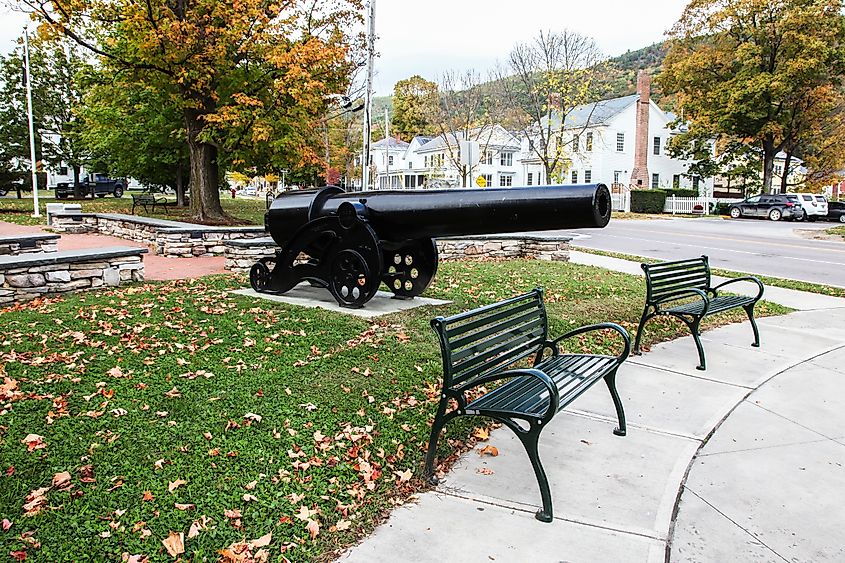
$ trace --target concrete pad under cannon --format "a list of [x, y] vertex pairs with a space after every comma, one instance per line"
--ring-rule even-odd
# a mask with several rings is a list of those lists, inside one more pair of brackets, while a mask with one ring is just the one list
[[[663, 539], [669, 527], [677, 492], [687, 466], [700, 443], [696, 440], [628, 427], [628, 436], [620, 437], [611, 433], [616, 423], [563, 412], [557, 415], [541, 435], [540, 456], [549, 480], [556, 517]], [[534, 513], [541, 505], [539, 489], [529, 460], [520, 441], [505, 427], [492, 432], [488, 443], [498, 448], [499, 456], [492, 457], [472, 451], [461, 457], [439, 486], [440, 490], [459, 496]]]
[[422, 495], [417, 503], [396, 509], [385, 524], [381, 526], [364, 542], [348, 551], [337, 560], [341, 563], [392, 563], [398, 561], [434, 562], [459, 561], [468, 563], [515, 562], [601, 561], [606, 563], [636, 561], [654, 563], [663, 562], [664, 543], [655, 539], [559, 519], [547, 524], [537, 521], [531, 513], [430, 492]]
[[[628, 424], [674, 434], [703, 439], [722, 418], [750, 391], [746, 388], [633, 364], [629, 362], [620, 367], [616, 380]], [[597, 384], [583, 395], [567, 409], [571, 412], [584, 412], [616, 420], [615, 408], [605, 385]]]
[[366, 318], [372, 318], [429, 305], [437, 306], [451, 303], [451, 301], [422, 297], [416, 297], [412, 299], [396, 299], [391, 292], [379, 291], [364, 307], [357, 309], [345, 308], [339, 306], [328, 290], [311, 286], [305, 282], [282, 295], [276, 295], [257, 292], [250, 288], [236, 290], [231, 292], [239, 295], [276, 302], [312, 308], [320, 308], [340, 313]]

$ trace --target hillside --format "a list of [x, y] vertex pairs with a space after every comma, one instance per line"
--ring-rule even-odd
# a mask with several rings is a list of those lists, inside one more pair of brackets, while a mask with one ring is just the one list
[[662, 107], [671, 108], [674, 104], [674, 98], [665, 96], [660, 86], [654, 79], [662, 69], [662, 64], [666, 54], [666, 42], [660, 42], [635, 51], [630, 51], [622, 55], [609, 59], [609, 69], [605, 81], [607, 85], [607, 98], [626, 96], [636, 92], [637, 73], [641, 70], [646, 70], [652, 77], [652, 85], [651, 98]]

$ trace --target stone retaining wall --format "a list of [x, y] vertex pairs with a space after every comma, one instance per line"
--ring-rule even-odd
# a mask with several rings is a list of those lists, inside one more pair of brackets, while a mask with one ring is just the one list
[[[436, 239], [436, 243], [440, 260], [455, 260], [462, 259], [479, 260], [501, 258], [524, 258], [559, 261], [569, 261], [570, 237], [562, 236], [536, 236], [502, 235], [465, 238]], [[224, 244], [225, 269], [237, 272], [245, 272], [262, 257], [272, 257], [279, 248], [271, 238], [262, 238], [249, 241], [232, 241]]]
[[96, 233], [118, 237], [148, 245], [158, 255], [171, 257], [218, 256], [224, 255], [224, 242], [228, 240], [261, 238], [266, 236], [263, 227], [258, 226], [236, 227], [211, 227], [171, 221], [129, 216], [96, 214], [61, 214], [54, 216], [53, 227], [59, 231], [73, 233]]
[[27, 301], [35, 298], [108, 286], [117, 286], [125, 282], [144, 280], [144, 266], [140, 253], [144, 249], [134, 249], [138, 253], [134, 255], [110, 256], [102, 253], [92, 252], [89, 257], [79, 256], [82, 252], [76, 251], [74, 258], [46, 264], [42, 261], [24, 259], [17, 262], [0, 262], [0, 306]]
[[16, 255], [30, 253], [56, 252], [59, 235], [37, 235], [29, 236], [23, 235], [15, 237], [0, 237], [0, 255]]

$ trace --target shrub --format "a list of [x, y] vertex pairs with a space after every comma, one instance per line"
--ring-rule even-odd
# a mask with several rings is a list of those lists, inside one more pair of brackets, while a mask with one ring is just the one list
[[699, 197], [699, 194], [697, 190], [677, 188], [662, 190], [666, 192], [667, 197], [671, 197], [673, 194], [677, 197]]
[[630, 194], [631, 196], [631, 211], [634, 213], [662, 213], [664, 208], [666, 197], [666, 192], [662, 190], [632, 190]]

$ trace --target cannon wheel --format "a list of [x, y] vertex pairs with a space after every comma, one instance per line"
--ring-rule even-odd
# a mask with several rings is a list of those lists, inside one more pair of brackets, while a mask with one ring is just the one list
[[271, 279], [271, 272], [267, 264], [267, 259], [265, 258], [255, 264], [250, 268], [249, 277], [251, 287], [258, 292], [266, 292], [269, 287]]
[[397, 297], [412, 298], [421, 294], [428, 286], [436, 273], [438, 262], [437, 246], [433, 239], [420, 239], [398, 245], [385, 245], [384, 256], [384, 262], [387, 270], [383, 278], [384, 282]]
[[332, 261], [329, 290], [340, 305], [344, 307], [355, 308], [360, 308], [374, 296], [378, 289], [380, 281], [377, 275], [379, 271], [373, 271], [364, 256], [356, 250], [344, 249], [337, 253]]

